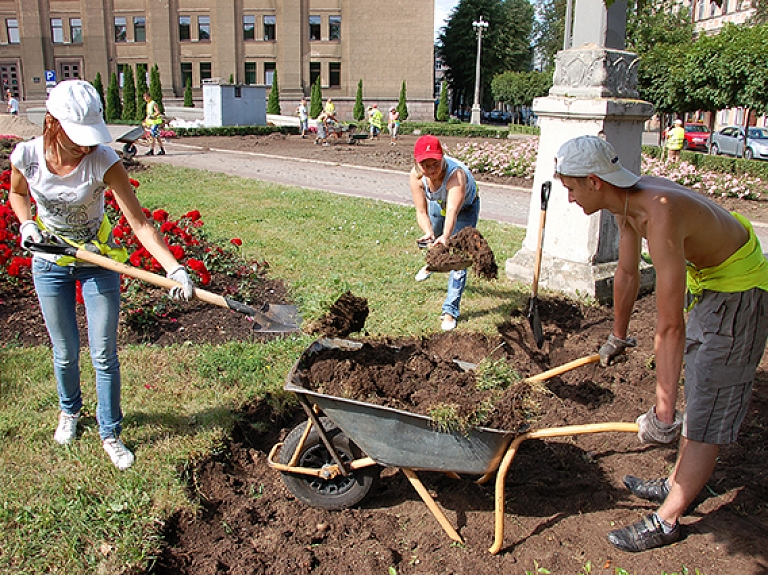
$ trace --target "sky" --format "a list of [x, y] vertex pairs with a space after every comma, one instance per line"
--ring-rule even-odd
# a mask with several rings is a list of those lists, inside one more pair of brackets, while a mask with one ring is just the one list
[[439, 33], [439, 29], [445, 25], [445, 20], [453, 9], [459, 4], [459, 0], [435, 0], [434, 24], [435, 34], [435, 39]]

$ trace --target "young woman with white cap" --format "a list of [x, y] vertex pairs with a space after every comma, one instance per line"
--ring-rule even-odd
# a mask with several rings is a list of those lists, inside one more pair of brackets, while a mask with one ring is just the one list
[[[168, 277], [182, 284], [171, 290], [172, 298], [186, 300], [193, 296], [193, 285], [185, 269], [173, 256], [161, 236], [144, 214], [125, 169], [114, 150], [104, 145], [112, 139], [103, 119], [102, 103], [96, 90], [86, 81], [73, 80], [60, 83], [49, 93], [42, 137], [18, 144], [11, 156], [12, 171], [9, 201], [20, 222], [22, 245], [44, 242], [45, 234], [51, 234], [73, 245], [93, 249], [123, 262], [127, 256], [124, 250], [114, 243], [109, 222], [104, 213], [104, 191], [111, 188], [123, 213], [140, 241], [166, 270]], [[134, 456], [120, 440], [123, 417], [120, 404], [121, 380], [117, 349], [117, 334], [120, 303], [120, 277], [118, 273], [68, 258], [35, 252], [32, 265], [34, 283], [53, 348], [54, 371], [61, 410], [54, 440], [64, 445], [74, 441], [82, 403], [79, 364], [80, 343], [75, 311], [76, 282], [80, 282], [87, 315], [90, 352], [96, 376], [97, 407], [96, 416], [103, 447], [117, 468], [124, 471], [134, 463]], [[31, 198], [36, 204], [36, 213], [33, 220]]]

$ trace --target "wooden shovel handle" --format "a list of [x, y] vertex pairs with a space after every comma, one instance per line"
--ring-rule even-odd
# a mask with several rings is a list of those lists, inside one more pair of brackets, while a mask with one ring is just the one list
[[529, 377], [524, 380], [527, 383], [531, 383], [540, 382], [562, 374], [579, 367], [600, 361], [600, 354], [594, 354], [592, 355], [577, 359], [559, 366], [543, 372], [534, 376]]

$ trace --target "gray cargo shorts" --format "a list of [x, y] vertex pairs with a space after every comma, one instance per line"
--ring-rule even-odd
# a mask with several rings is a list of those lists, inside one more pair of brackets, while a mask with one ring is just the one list
[[756, 369], [762, 358], [768, 334], [768, 292], [756, 288], [745, 292], [727, 293], [704, 291], [699, 301], [689, 314], [686, 329], [685, 370], [685, 394], [686, 406], [682, 435], [690, 440], [719, 445], [735, 442], [749, 404]]

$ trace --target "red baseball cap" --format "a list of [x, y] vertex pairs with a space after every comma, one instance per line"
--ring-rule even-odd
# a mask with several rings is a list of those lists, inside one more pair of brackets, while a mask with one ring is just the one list
[[419, 138], [416, 142], [414, 148], [414, 155], [416, 162], [420, 163], [427, 159], [443, 160], [443, 150], [440, 142], [437, 137], [430, 135], [426, 135]]

